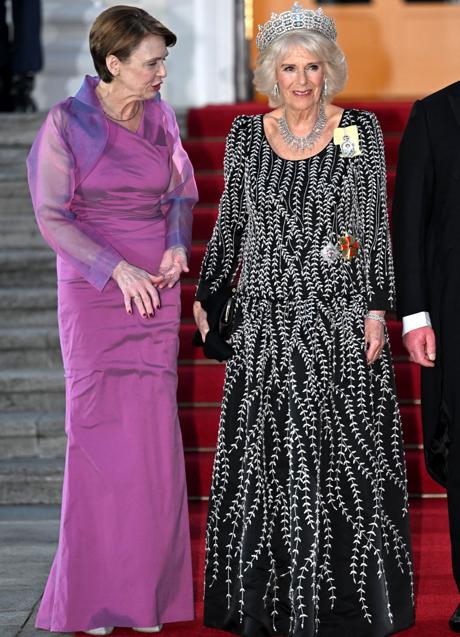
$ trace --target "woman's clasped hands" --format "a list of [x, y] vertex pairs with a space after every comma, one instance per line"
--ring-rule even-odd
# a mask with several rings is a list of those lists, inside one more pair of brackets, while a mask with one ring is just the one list
[[156, 310], [160, 309], [161, 305], [159, 290], [166, 287], [171, 288], [176, 284], [183, 272], [189, 272], [186, 251], [181, 245], [167, 249], [164, 253], [157, 274], [152, 274], [143, 269], [133, 265], [122, 259], [113, 270], [112, 277], [118, 285], [123, 295], [125, 307], [128, 314], [133, 314], [132, 303], [134, 302], [139, 314], [145, 318], [154, 316]]

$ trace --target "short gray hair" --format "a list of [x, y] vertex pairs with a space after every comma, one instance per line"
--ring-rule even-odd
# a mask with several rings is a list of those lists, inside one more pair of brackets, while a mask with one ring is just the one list
[[327, 101], [330, 102], [338, 93], [342, 91], [346, 83], [348, 75], [347, 63], [343, 52], [338, 45], [318, 32], [307, 30], [301, 30], [288, 33], [278, 38], [258, 56], [254, 76], [254, 84], [257, 91], [269, 97], [272, 106], [281, 106], [283, 97], [275, 97], [272, 93], [276, 80], [276, 67], [281, 57], [285, 56], [290, 49], [295, 46], [301, 46], [310, 53], [317, 57], [317, 61], [323, 63], [328, 85]]

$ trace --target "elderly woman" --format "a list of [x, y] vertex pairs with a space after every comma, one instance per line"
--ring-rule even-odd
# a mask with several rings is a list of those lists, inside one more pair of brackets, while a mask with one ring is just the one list
[[204, 259], [194, 312], [203, 339], [209, 331], [206, 312], [239, 271], [231, 345], [234, 351], [227, 368], [207, 530], [205, 598], [205, 624], [249, 637], [280, 634], [298, 637], [383, 637], [413, 624], [413, 584], [404, 457], [390, 351], [385, 339], [384, 313], [394, 304], [393, 272], [388, 229], [384, 150], [381, 129], [373, 113], [336, 107], [330, 101], [344, 86], [347, 74], [344, 56], [336, 44], [335, 23], [320, 11], [304, 10], [296, 4], [291, 11], [273, 15], [258, 34], [259, 55], [255, 77], [256, 88], [270, 97], [274, 110], [264, 116], [241, 116], [235, 119], [227, 140], [225, 160], [225, 186], [217, 222]]
[[59, 545], [37, 618], [37, 627], [53, 631], [84, 631], [95, 634], [109, 634], [115, 626], [135, 627], [146, 632], [159, 632], [162, 623], [193, 618], [191, 566], [184, 464], [176, 401], [180, 287], [176, 284], [182, 271], [188, 271], [187, 256], [190, 246], [192, 209], [197, 195], [191, 165], [182, 147], [173, 110], [160, 98], [160, 88], [166, 76], [165, 62], [169, 47], [176, 43], [175, 35], [144, 10], [117, 5], [103, 12], [95, 21], [90, 32], [90, 46], [98, 77], [86, 77], [77, 94], [52, 108], [28, 158], [29, 182], [40, 232], [57, 253], [59, 328], [66, 380], [66, 430], [68, 439]]

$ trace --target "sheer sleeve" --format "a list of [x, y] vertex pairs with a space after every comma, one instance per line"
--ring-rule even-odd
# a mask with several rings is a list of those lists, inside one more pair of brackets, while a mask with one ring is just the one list
[[365, 143], [364, 168], [359, 190], [362, 202], [361, 211], [364, 220], [363, 237], [368, 308], [376, 310], [390, 310], [395, 308], [395, 291], [394, 272], [388, 215], [386, 166], [383, 135], [379, 122], [373, 113], [365, 113], [364, 127]]
[[172, 167], [170, 184], [161, 201], [162, 211], [165, 216], [167, 225], [166, 244], [166, 249], [179, 245], [183, 246], [189, 255], [191, 247], [193, 212], [193, 208], [198, 199], [197, 189], [192, 165], [182, 145], [178, 127], [174, 112], [168, 104], [162, 101], [162, 106], [165, 117], [172, 155], [171, 160]]
[[75, 187], [75, 161], [73, 155], [64, 138], [63, 110], [58, 106], [51, 110], [34, 143], [27, 160], [29, 186], [37, 222], [42, 235], [55, 252], [69, 263], [89, 282], [101, 292], [104, 288], [116, 265], [122, 258], [101, 235], [86, 222], [79, 221], [75, 213], [70, 210]]
[[247, 210], [244, 185], [245, 163], [245, 154], [247, 131], [247, 117], [239, 116], [234, 121], [226, 141], [226, 146], [224, 160], [224, 191], [220, 200], [218, 217], [203, 260], [196, 299], [202, 301], [206, 299], [208, 295], [230, 284], [236, 273], [241, 259], [242, 239], [246, 226]]

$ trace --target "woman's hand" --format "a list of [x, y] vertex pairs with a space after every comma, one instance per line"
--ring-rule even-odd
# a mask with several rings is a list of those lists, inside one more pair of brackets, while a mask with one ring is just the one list
[[[367, 361], [369, 365], [373, 364], [379, 357], [385, 344], [385, 332], [384, 325], [378, 320], [370, 318], [365, 318], [365, 339], [367, 354]], [[369, 313], [378, 315], [384, 318], [385, 312], [373, 310]]]
[[195, 301], [193, 307], [193, 313], [195, 322], [200, 333], [204, 343], [206, 336], [210, 329], [207, 319], [207, 314], [199, 301]]
[[113, 270], [112, 277], [116, 282], [122, 292], [127, 313], [132, 315], [132, 302], [133, 300], [140, 314], [145, 318], [154, 316], [154, 309], [160, 309], [160, 299], [158, 291], [155, 286], [159, 284], [162, 280], [162, 276], [155, 276], [150, 274], [146, 271], [130, 264], [122, 259]]
[[182, 272], [189, 272], [187, 261], [187, 257], [185, 249], [181, 246], [177, 246], [168, 249], [164, 252], [162, 260], [159, 267], [159, 273], [161, 277], [161, 280], [158, 286], [161, 289], [165, 287], [172, 288], [180, 278]]

